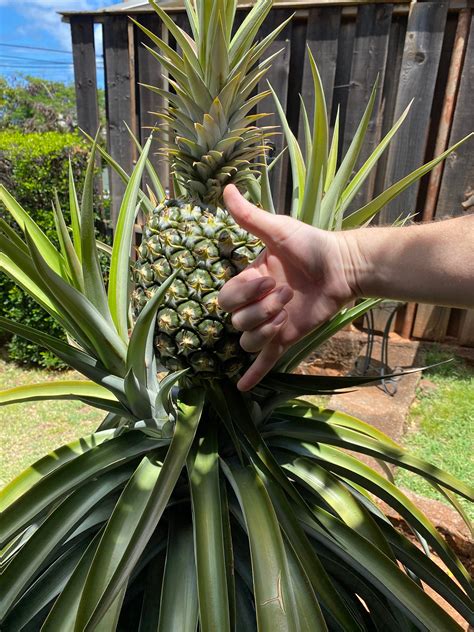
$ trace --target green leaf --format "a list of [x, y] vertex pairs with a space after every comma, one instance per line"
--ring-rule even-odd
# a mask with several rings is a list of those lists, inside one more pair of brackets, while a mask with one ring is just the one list
[[128, 347], [127, 358], [127, 371], [133, 369], [135, 375], [140, 383], [147, 384], [147, 367], [145, 362], [147, 355], [147, 348], [150, 342], [150, 329], [154, 327], [156, 315], [159, 307], [163, 301], [167, 291], [174, 281], [180, 270], [176, 269], [162, 284], [149, 301], [141, 312], [134, 326]]
[[73, 380], [67, 381], [48, 382], [24, 385], [0, 391], [0, 406], [31, 401], [54, 400], [81, 400], [85, 398], [96, 401], [97, 408], [107, 403], [118, 404], [116, 397], [107, 389], [91, 381]]
[[188, 468], [191, 490], [197, 577], [199, 601], [200, 625], [203, 630], [211, 630], [230, 631], [229, 605], [223, 530], [222, 514], [220, 492], [217, 438], [215, 430], [211, 429], [198, 441], [197, 450], [188, 457]]
[[305, 188], [306, 178], [306, 169], [300, 147], [292, 131], [291, 130], [282, 106], [273, 88], [269, 86], [273, 96], [277, 110], [283, 129], [288, 147], [292, 176], [293, 187], [292, 194], [292, 201], [291, 216], [296, 218], [300, 216]]
[[93, 349], [102, 362], [104, 366], [119, 376], [123, 375], [126, 352], [125, 343], [120, 339], [115, 331], [96, 308], [84, 295], [68, 284], [50, 268], [46, 264], [27, 233], [27, 242], [34, 262], [39, 272], [43, 276], [45, 283], [49, 286], [53, 302], [58, 306], [58, 311], [65, 312], [74, 323], [76, 329], [81, 332], [81, 341], [86, 340], [85, 350]]
[[0, 200], [4, 205], [20, 228], [23, 232], [28, 231], [32, 239], [48, 265], [58, 274], [63, 276], [65, 268], [65, 263], [60, 254], [44, 233], [35, 222], [6, 189], [3, 184], [0, 184]]
[[231, 67], [235, 66], [239, 61], [247, 49], [249, 49], [259, 29], [272, 7], [272, 0], [258, 0], [246, 17], [232, 39], [229, 52]]
[[335, 228], [334, 222], [338, 209], [341, 196], [348, 182], [358, 158], [365, 139], [365, 137], [375, 103], [377, 91], [377, 81], [373, 87], [369, 101], [363, 116], [345, 156], [332, 182], [323, 199], [321, 207], [321, 215], [327, 219], [327, 227]]
[[74, 630], [79, 603], [80, 591], [81, 587], [87, 576], [88, 571], [98, 546], [101, 535], [100, 531], [94, 538], [87, 548], [64, 588], [49, 613], [43, 625], [41, 632], [57, 632], [57, 630]]
[[[369, 542], [343, 523], [321, 508], [316, 508], [315, 512], [318, 520], [331, 535], [338, 540], [346, 558], [351, 558], [356, 565], [377, 587], [389, 601], [402, 607], [405, 613], [415, 625], [420, 625], [429, 630], [443, 629], [447, 632], [460, 632], [461, 628], [455, 623], [453, 619], [410, 579], [401, 571], [399, 567]], [[311, 523], [307, 517], [301, 513], [300, 519], [308, 530], [321, 534], [326, 533], [315, 522]]]
[[78, 563], [88, 544], [88, 540], [80, 540], [77, 544], [67, 549], [53, 561], [16, 603], [14, 607], [3, 624], [3, 632], [13, 632], [23, 629], [34, 620], [36, 616], [40, 613], [60, 594]]
[[128, 340], [129, 278], [129, 263], [132, 244], [133, 230], [136, 214], [138, 191], [151, 143], [152, 137], [150, 137], [136, 165], [126, 188], [119, 213], [115, 233], [112, 258], [110, 266], [108, 296], [110, 311], [119, 335], [124, 342]]
[[328, 321], [324, 323], [305, 336], [298, 342], [290, 347], [283, 355], [274, 367], [274, 371], [285, 372], [289, 372], [293, 370], [316, 348], [331, 337], [338, 331], [351, 322], [371, 309], [381, 301], [378, 299], [367, 299], [351, 308], [344, 308], [337, 314]]
[[159, 623], [155, 629], [159, 632], [169, 632], [173, 630], [184, 632], [195, 632], [198, 624], [198, 597], [192, 525], [186, 521], [185, 517], [176, 510], [172, 515], [170, 522], [166, 562], [161, 595]]
[[123, 380], [113, 375], [102, 366], [96, 358], [86, 353], [78, 348], [42, 332], [25, 325], [0, 317], [0, 328], [22, 337], [50, 350], [71, 367], [77, 370], [90, 379], [107, 388], [119, 398], [123, 391]]
[[339, 211], [341, 218], [351, 202], [353, 198], [379, 159], [406, 118], [413, 102], [412, 100], [397, 121], [375, 149], [363, 165], [351, 180], [348, 186], [346, 187], [341, 196], [341, 205]]
[[[5, 508], [2, 519], [3, 537], [0, 548], [22, 530], [32, 523], [41, 514], [64, 496], [104, 471], [118, 467], [149, 451], [166, 445], [168, 441], [163, 441], [152, 440], [139, 431], [130, 431], [122, 435], [92, 447], [82, 454], [76, 455], [70, 461], [65, 463], [48, 475], [43, 477], [36, 481], [14, 501]], [[14, 481], [7, 489], [11, 492], [16, 493]], [[111, 431], [106, 431], [108, 437]]]
[[25, 470], [6, 486], [3, 488], [1, 498], [2, 502], [0, 506], [1, 511], [5, 511], [7, 507], [20, 497], [41, 480], [59, 468], [80, 455], [99, 445], [113, 436], [113, 431], [105, 431], [80, 438], [66, 445], [61, 447], [40, 459]]
[[345, 229], [352, 228], [368, 223], [381, 209], [402, 192], [430, 171], [461, 145], [468, 140], [474, 137], [474, 133], [471, 133], [449, 148], [433, 160], [415, 170], [391, 186], [370, 202], [344, 219], [341, 226]]
[[84, 284], [81, 263], [78, 258], [69, 234], [60, 206], [59, 199], [55, 190], [55, 199], [52, 207], [53, 209], [54, 217], [58, 239], [60, 243], [62, 255], [64, 259], [67, 263], [67, 267], [70, 278], [77, 290], [84, 291]]
[[[101, 156], [127, 186], [130, 179], [130, 177], [125, 171], [112, 157], [108, 152], [99, 145], [95, 148]], [[154, 209], [154, 205], [144, 192], [140, 188], [138, 195], [140, 200], [148, 212], [152, 212]], [[90, 141], [92, 142], [95, 140], [83, 130], [81, 130], [82, 134]]]
[[222, 468], [236, 495], [244, 516], [250, 547], [258, 631], [265, 632], [272, 632], [276, 629], [295, 632], [299, 629], [294, 591], [282, 536], [276, 515], [269, 496], [262, 481], [251, 467], [229, 466], [223, 463]]
[[334, 127], [330, 150], [329, 152], [326, 176], [324, 187], [324, 193], [327, 192], [331, 184], [334, 179], [337, 167], [338, 150], [339, 142], [340, 109], [339, 105], [338, 107]]
[[90, 510], [108, 494], [130, 477], [130, 468], [126, 467], [104, 474], [97, 480], [93, 480], [70, 495], [52, 512], [10, 562], [0, 579], [0, 590], [2, 594], [2, 604], [0, 610], [0, 621], [4, 618], [14, 602], [36, 574], [40, 567], [71, 532], [75, 526], [81, 522]]
[[267, 163], [266, 157], [264, 154], [263, 159], [264, 164], [262, 165], [260, 182], [261, 188], [261, 206], [266, 210], [274, 214], [276, 213], [273, 200], [270, 183], [269, 176], [269, 169]]
[[79, 261], [82, 261], [81, 234], [81, 224], [80, 209], [75, 185], [71, 159], [69, 159], [69, 169], [68, 173], [69, 189], [69, 204], [71, 223], [72, 232], [74, 245]]
[[204, 402], [203, 392], [199, 389], [189, 389], [181, 392], [178, 417], [174, 435], [163, 463], [152, 457], [145, 457], [126, 487], [107, 525], [85, 583], [78, 612], [76, 625], [85, 631], [94, 629], [128, 579], [148, 541], [155, 530], [164, 511], [183, 467], [200, 419]]
[[[154, 188], [155, 195], [159, 202], [166, 198], [166, 193], [157, 173], [149, 159], [146, 159], [146, 170], [152, 184]], [[143, 148], [136, 137], [126, 123], [125, 124], [127, 129], [132, 138], [132, 139], [140, 154], [141, 155], [144, 149]]]
[[328, 130], [326, 104], [321, 78], [313, 56], [308, 45], [308, 52], [313, 79], [315, 96], [313, 132], [313, 139], [310, 160], [307, 167], [306, 180], [303, 199], [298, 218], [305, 223], [327, 229], [329, 225], [327, 216], [320, 214], [321, 203], [323, 192], [323, 187], [326, 177], [328, 146]]
[[[349, 610], [335, 588], [324, 567], [295, 516], [290, 503], [283, 492], [280, 486], [269, 477], [265, 477], [264, 481], [269, 493], [281, 526], [285, 533], [287, 540], [291, 546], [314, 592], [341, 627], [348, 632], [357, 632], [360, 628], [353, 619]], [[324, 620], [320, 614], [313, 613], [314, 621], [318, 621], [320, 628], [324, 630]], [[316, 604], [316, 611], [320, 606]]]
[[112, 323], [111, 317], [107, 302], [107, 297], [96, 245], [94, 207], [94, 176], [97, 139], [96, 135], [91, 151], [87, 166], [81, 203], [81, 224], [80, 228], [81, 240], [82, 265], [84, 288], [84, 294], [91, 302], [106, 321]]

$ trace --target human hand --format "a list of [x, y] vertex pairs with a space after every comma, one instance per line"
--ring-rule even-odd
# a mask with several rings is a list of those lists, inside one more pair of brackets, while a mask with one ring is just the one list
[[243, 333], [239, 342], [245, 351], [258, 354], [252, 365], [238, 382], [238, 388], [243, 391], [250, 390], [267, 374], [287, 349], [312, 330], [332, 316], [356, 295], [351, 263], [351, 251], [343, 233], [326, 232], [289, 217], [281, 215], [274, 215], [262, 210], [245, 200], [234, 185], [228, 185], [224, 192], [224, 201], [227, 209], [240, 226], [263, 241], [266, 247], [252, 264], [239, 274], [228, 281], [219, 293], [219, 301], [221, 308], [232, 314], [232, 325]]

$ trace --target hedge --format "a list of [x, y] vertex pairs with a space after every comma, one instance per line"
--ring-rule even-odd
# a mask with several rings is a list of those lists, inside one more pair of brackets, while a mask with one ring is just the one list
[[[19, 131], [0, 131], [0, 180], [20, 203], [33, 217], [52, 241], [55, 241], [54, 222], [51, 206], [55, 189], [57, 190], [62, 209], [67, 219], [68, 197], [68, 159], [70, 155], [78, 189], [81, 190], [88, 152], [87, 146], [77, 134], [53, 132], [24, 134]], [[2, 315], [40, 330], [45, 331], [59, 338], [65, 338], [62, 329], [51, 319], [47, 313], [20, 289], [14, 285], [4, 273], [0, 272], [0, 311]], [[51, 353], [14, 335], [5, 342], [9, 358], [18, 362], [38, 365], [47, 368], [62, 368], [60, 361]], [[10, 215], [0, 207], [0, 216], [10, 223], [12, 222]]]

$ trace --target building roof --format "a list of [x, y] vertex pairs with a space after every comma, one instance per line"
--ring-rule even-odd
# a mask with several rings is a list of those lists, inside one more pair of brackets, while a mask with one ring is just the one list
[[[90, 15], [99, 17], [104, 15], [113, 14], [130, 14], [146, 12], [153, 12], [153, 8], [150, 5], [147, 0], [125, 0], [116, 4], [107, 6], [93, 11], [63, 11], [59, 12], [67, 19], [70, 15]], [[355, 4], [361, 0], [274, 0], [274, 6], [293, 8], [305, 8], [316, 5], [323, 5], [329, 2], [336, 4], [347, 5]], [[184, 9], [184, 4], [183, 0], [157, 0], [157, 3], [165, 9]], [[238, 0], [238, 6], [243, 7], [251, 7], [255, 4], [255, 0]], [[411, 0], [391, 0], [395, 3], [409, 3]], [[390, 0], [374, 0], [377, 2], [387, 2]]]

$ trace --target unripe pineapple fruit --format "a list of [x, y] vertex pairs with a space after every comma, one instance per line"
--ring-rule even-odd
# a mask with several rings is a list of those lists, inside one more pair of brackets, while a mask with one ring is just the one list
[[157, 316], [154, 344], [157, 356], [162, 365], [171, 370], [188, 368], [190, 373], [205, 376], [221, 374], [232, 376], [246, 364], [246, 356], [239, 344], [239, 335], [232, 326], [229, 315], [224, 313], [219, 307], [217, 299], [218, 292], [227, 280], [239, 272], [256, 258], [262, 247], [261, 242], [239, 227], [226, 211], [218, 208], [212, 212], [204, 207], [175, 200], [169, 200], [156, 208], [144, 227], [144, 233], [135, 270], [136, 285], [134, 299], [137, 315], [161, 284], [178, 268], [178, 275], [169, 289]]
[[134, 307], [136, 317], [159, 286], [178, 268], [179, 273], [169, 290], [157, 315], [154, 343], [159, 362], [170, 370], [188, 368], [191, 376], [235, 375], [249, 360], [239, 345], [239, 335], [232, 327], [229, 316], [219, 309], [216, 296], [224, 283], [254, 260], [263, 247], [259, 241], [238, 226], [222, 206], [223, 187], [232, 182], [243, 191], [256, 179], [257, 160], [265, 153], [265, 139], [272, 131], [268, 128], [256, 127], [254, 123], [266, 115], [252, 113], [253, 109], [270, 92], [254, 93], [269, 67], [271, 59], [262, 60], [262, 56], [285, 24], [259, 42], [254, 42], [259, 26], [272, 6], [271, 0], [258, 0], [258, 20], [245, 22], [233, 35], [236, 0], [200, 1], [186, 5], [194, 40], [169, 22], [169, 16], [151, 0], [155, 9], [165, 24], [172, 28], [181, 52], [177, 52], [137, 22], [138, 26], [152, 39], [162, 53], [152, 53], [168, 71], [173, 92], [169, 92], [149, 86], [167, 99], [169, 106], [161, 115], [163, 134], [159, 137], [165, 144], [164, 154], [170, 162], [180, 199], [163, 201], [147, 219], [135, 269]]

